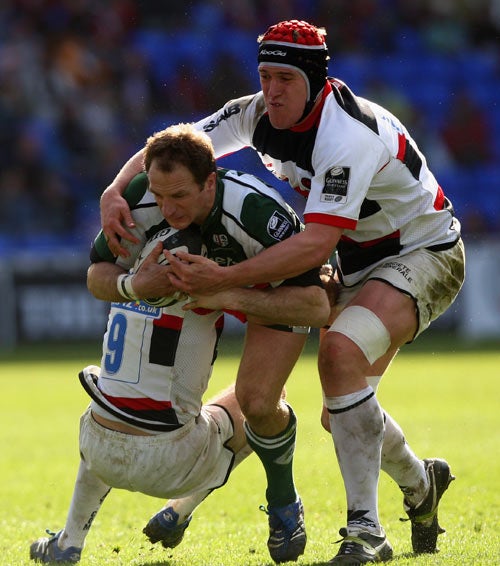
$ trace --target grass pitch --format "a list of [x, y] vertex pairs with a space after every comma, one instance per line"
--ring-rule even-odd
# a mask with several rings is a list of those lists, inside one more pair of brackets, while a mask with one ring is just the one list
[[[500, 417], [497, 382], [500, 375], [500, 354], [498, 350], [450, 351], [416, 350], [410, 345], [395, 360], [381, 384], [378, 394], [383, 407], [402, 425], [409, 443], [420, 457], [442, 457], [448, 460], [457, 478], [443, 498], [439, 521], [448, 531], [439, 538], [440, 553], [415, 557], [411, 551], [409, 523], [402, 523], [402, 497], [395, 485], [384, 475], [380, 482], [380, 515], [394, 549], [394, 565], [500, 565]], [[65, 351], [52, 346], [34, 353], [30, 350], [0, 358], [0, 502], [0, 565], [11, 566], [34, 564], [28, 560], [29, 543], [43, 534], [46, 527], [56, 531], [64, 525], [78, 463], [78, 419], [89, 401], [78, 382], [77, 373], [85, 365], [99, 362], [99, 345]], [[267, 517], [257, 509], [264, 501], [265, 482], [263, 470], [253, 455], [236, 470], [226, 486], [213, 493], [198, 509], [181, 546], [169, 551], [147, 542], [141, 531], [150, 516], [163, 505], [160, 500], [133, 493], [113, 490], [106, 500], [88, 536], [81, 565], [188, 566], [252, 566], [272, 564], [266, 549]], [[319, 425], [321, 398], [315, 358], [315, 338], [311, 336], [310, 343], [288, 382], [288, 398], [297, 413], [299, 424], [294, 476], [305, 505], [308, 540], [306, 552], [297, 565], [320, 565], [337, 553], [338, 529], [345, 524], [344, 492], [330, 436]], [[239, 346], [223, 345], [207, 397], [231, 382], [236, 372]]]

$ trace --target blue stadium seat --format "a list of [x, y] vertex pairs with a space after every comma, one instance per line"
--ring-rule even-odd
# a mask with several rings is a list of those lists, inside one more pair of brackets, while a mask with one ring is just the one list
[[209, 32], [197, 31], [189, 31], [183, 30], [174, 35], [170, 44], [170, 52], [175, 52], [177, 61], [191, 65], [192, 69], [191, 73], [193, 78], [200, 77], [205, 77], [212, 71], [213, 67], [215, 48], [215, 43]]
[[500, 163], [487, 166], [478, 167], [476, 176], [471, 181], [475, 186], [471, 187], [477, 199], [480, 208], [492, 224], [500, 229]]
[[498, 55], [491, 51], [486, 51], [472, 50], [470, 51], [466, 51], [458, 57], [458, 62], [461, 75], [469, 80], [476, 82], [486, 81], [496, 76], [498, 72]]
[[418, 70], [417, 75], [421, 80], [424, 79], [428, 81], [435, 82], [449, 86], [456, 81], [458, 69], [458, 62], [455, 57], [442, 55], [430, 54], [422, 57], [417, 56], [414, 61], [416, 64]]
[[166, 32], [162, 30], [153, 30], [147, 28], [143, 29], [138, 29], [131, 39], [131, 45], [142, 54], [150, 65], [153, 75], [158, 83], [162, 83], [175, 72], [175, 67], [177, 62], [176, 49], [172, 49], [171, 44], [171, 38], [168, 37]]
[[366, 85], [370, 78], [378, 74], [377, 69], [367, 57], [355, 54], [342, 54], [337, 57], [333, 56], [329, 64], [329, 74], [343, 81], [358, 95], [363, 96]]
[[481, 166], [466, 168], [457, 166], [453, 170], [439, 173], [438, 179], [445, 193], [449, 197], [453, 204], [459, 219], [464, 219], [471, 214], [480, 213], [486, 220], [489, 226], [500, 229], [500, 193], [498, 189], [500, 176], [500, 164]]
[[451, 103], [450, 91], [447, 85], [443, 84], [424, 81], [416, 81], [410, 85], [405, 93], [414, 105], [425, 113], [433, 127], [441, 127], [445, 120]]
[[377, 75], [383, 80], [387, 81], [390, 86], [406, 90], [415, 80], [415, 74], [414, 65], [408, 58], [397, 55], [382, 55], [372, 60], [373, 68]]
[[456, 167], [450, 168], [436, 172], [436, 177], [445, 194], [452, 202], [458, 214], [468, 205], [473, 197], [474, 192], [470, 190], [469, 176], [467, 171], [463, 171]]
[[473, 99], [486, 111], [494, 111], [496, 109], [500, 108], [500, 81], [496, 80], [492, 77], [486, 78], [486, 77], [481, 80], [471, 81], [467, 81], [467, 89]]
[[258, 87], [257, 64], [257, 36], [251, 32], [247, 32], [235, 29], [225, 30], [224, 31], [220, 41], [214, 41], [215, 54], [226, 53], [231, 54], [233, 58], [238, 60], [241, 68], [247, 70], [251, 79], [255, 77]]
[[[495, 106], [491, 110], [491, 119], [490, 124], [491, 126], [494, 145], [495, 158], [497, 163], [500, 163], [500, 99]], [[500, 83], [498, 86], [500, 93]]]
[[405, 27], [401, 27], [396, 35], [395, 44], [398, 52], [403, 56], [411, 55], [415, 53], [422, 53], [424, 49], [421, 33], [414, 28], [406, 26]]

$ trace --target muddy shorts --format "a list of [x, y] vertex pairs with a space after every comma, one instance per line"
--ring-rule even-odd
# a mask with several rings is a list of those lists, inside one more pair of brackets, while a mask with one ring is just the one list
[[140, 492], [148, 495], [165, 499], [184, 497], [197, 491], [215, 489], [226, 482], [234, 460], [234, 453], [224, 445], [233, 435], [233, 425], [230, 416], [222, 407], [215, 405], [204, 405], [200, 415], [176, 430], [150, 436], [130, 435], [103, 427], [93, 419], [90, 408], [82, 415], [80, 422], [80, 450], [82, 457], [88, 468], [104, 482], [111, 487]]
[[465, 275], [465, 255], [463, 243], [461, 239], [452, 247], [441, 251], [433, 251], [426, 249], [421, 249], [380, 263], [360, 282], [354, 286], [348, 288], [341, 286], [336, 307], [340, 310], [354, 297], [368, 280], [373, 279], [384, 281], [413, 298], [417, 307], [419, 326], [415, 338], [428, 327], [430, 323], [446, 311], [455, 299], [462, 286]]

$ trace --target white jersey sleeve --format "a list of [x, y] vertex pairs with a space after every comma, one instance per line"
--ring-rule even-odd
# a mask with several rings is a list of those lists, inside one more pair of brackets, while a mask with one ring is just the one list
[[[309, 222], [313, 222], [323, 215], [328, 215], [332, 218], [322, 218], [321, 222], [352, 229], [356, 227], [363, 202], [374, 177], [389, 161], [390, 154], [388, 149], [379, 137], [366, 125], [343, 111], [335, 102], [333, 96], [326, 99], [321, 122], [318, 129], [317, 139], [312, 156], [314, 175], [311, 179], [311, 187], [304, 212]], [[335, 134], [335, 144], [327, 143], [328, 139], [333, 137], [332, 132], [343, 132], [342, 136]]]
[[202, 130], [211, 138], [215, 151], [216, 158], [220, 158], [245, 148], [252, 147], [252, 137], [257, 122], [265, 108], [261, 93], [258, 93], [229, 101], [219, 110], [210, 116], [194, 124], [196, 128]]

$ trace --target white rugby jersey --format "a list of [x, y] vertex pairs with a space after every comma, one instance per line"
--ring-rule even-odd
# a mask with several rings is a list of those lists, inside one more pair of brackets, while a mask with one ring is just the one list
[[95, 389], [87, 391], [99, 406], [119, 419], [139, 427], [161, 431], [171, 430], [199, 415], [203, 395], [207, 388], [216, 354], [217, 345], [223, 324], [223, 315], [219, 312], [208, 312], [201, 314], [191, 311], [182, 311], [182, 302], [163, 308], [153, 307], [142, 301], [126, 303], [111, 303], [107, 328], [104, 336], [101, 369]]
[[218, 158], [250, 146], [257, 151], [265, 167], [282, 180], [288, 181], [292, 187], [307, 199], [304, 214], [305, 222], [319, 223], [343, 228], [343, 235], [337, 247], [337, 257], [341, 279], [346, 286], [354, 285], [377, 265], [386, 259], [420, 248], [445, 249], [454, 245], [460, 237], [460, 226], [449, 201], [428, 167], [425, 158], [401, 122], [381, 106], [357, 96], [340, 80], [329, 78], [323, 91], [321, 104], [304, 122], [287, 130], [274, 129], [269, 121], [262, 92], [230, 101], [220, 110], [195, 124], [211, 137]]

